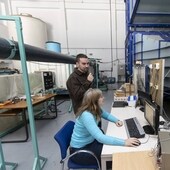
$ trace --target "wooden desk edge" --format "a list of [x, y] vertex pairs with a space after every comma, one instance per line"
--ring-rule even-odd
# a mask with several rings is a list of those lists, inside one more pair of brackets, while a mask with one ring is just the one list
[[159, 168], [157, 164], [155, 155], [152, 155], [151, 151], [139, 151], [135, 152], [131, 152], [113, 153], [112, 156], [112, 170], [128, 170], [137, 169], [134, 167], [138, 167], [140, 169], [142, 166], [142, 170], [158, 170]]
[[[26, 109], [27, 107], [26, 101], [25, 100], [21, 100], [20, 102], [13, 104], [9, 103], [11, 104], [7, 104], [5, 105], [0, 107], [0, 109]], [[39, 97], [35, 97], [35, 101], [33, 97], [32, 105], [36, 105], [41, 103], [47, 100], [49, 100], [49, 99], [57, 96], [57, 94], [47, 94], [41, 97], [37, 96]]]

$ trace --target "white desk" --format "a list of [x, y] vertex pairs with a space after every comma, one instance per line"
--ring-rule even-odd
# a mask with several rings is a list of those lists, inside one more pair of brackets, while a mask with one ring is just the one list
[[[157, 136], [155, 135], [151, 135], [148, 141], [148, 142], [137, 147], [133, 147], [117, 146], [103, 145], [103, 147], [101, 157], [102, 170], [106, 170], [106, 162], [108, 161], [112, 161], [112, 154], [117, 153], [126, 152], [147, 151], [151, 151], [151, 149], [155, 148], [155, 147], [157, 144]], [[123, 108], [112, 108], [112, 109], [111, 113], [119, 119], [122, 120], [127, 119], [125, 118], [137, 117], [139, 121], [142, 126], [148, 124], [144, 117], [144, 113], [139, 110], [139, 108], [129, 107], [125, 107]], [[127, 134], [124, 125], [121, 127], [117, 127], [114, 123], [110, 122], [109, 121], [108, 126], [106, 131], [106, 135], [113, 136], [120, 138], [127, 139]], [[148, 135], [146, 135], [145, 138], [140, 139], [141, 143], [143, 143], [147, 141], [148, 137]]]

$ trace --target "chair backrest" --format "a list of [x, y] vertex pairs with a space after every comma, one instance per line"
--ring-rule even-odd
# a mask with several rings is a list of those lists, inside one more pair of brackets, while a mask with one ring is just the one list
[[54, 138], [58, 143], [60, 147], [61, 154], [61, 158], [64, 159], [67, 155], [67, 150], [70, 144], [70, 142], [74, 126], [75, 123], [72, 121], [68, 121], [56, 134], [54, 137]]

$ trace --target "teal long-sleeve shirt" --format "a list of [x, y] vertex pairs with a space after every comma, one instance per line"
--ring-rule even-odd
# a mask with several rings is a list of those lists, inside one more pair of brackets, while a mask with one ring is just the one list
[[[70, 146], [76, 148], [80, 148], [86, 146], [86, 145], [91, 143], [96, 139], [98, 142], [109, 145], [115, 145], [124, 146], [125, 144], [125, 140], [123, 139], [117, 138], [112, 136], [108, 136], [104, 134], [103, 133], [98, 126], [98, 123], [96, 119], [90, 112], [86, 111], [85, 111], [76, 119], [74, 128], [73, 133], [71, 139]], [[115, 122], [119, 121], [117, 118], [110, 114], [104, 111], [103, 110], [101, 117], [107, 120], [115, 123]]]

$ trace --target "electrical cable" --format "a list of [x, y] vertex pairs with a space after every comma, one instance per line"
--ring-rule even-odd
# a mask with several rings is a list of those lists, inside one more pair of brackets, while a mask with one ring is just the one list
[[[49, 66], [49, 63], [43, 63], [31, 61], [28, 62], [39, 65]], [[54, 64], [53, 62], [53, 66], [61, 66], [62, 63], [58, 63]]]
[[164, 106], [162, 112], [163, 110], [163, 116], [167, 117], [165, 119], [169, 121], [170, 121], [170, 119], [165, 111]]
[[157, 155], [157, 151], [159, 146], [159, 143], [157, 143], [151, 150], [150, 154], [148, 155], [152, 157], [156, 155]]
[[150, 137], [151, 136], [146, 134], [146, 136], [148, 136], [146, 140], [146, 141], [141, 142], [140, 140], [141, 144], [143, 144], [147, 143]]
[[[110, 39], [111, 53], [111, 76], [112, 78], [113, 64], [113, 53], [112, 49], [113, 45], [113, 41], [112, 36], [113, 36], [112, 33], [112, 0], [109, 0], [110, 8]], [[116, 4], [116, 3], [115, 2], [115, 4]], [[116, 11], [115, 10], [115, 12], [116, 12]], [[117, 32], [116, 33], [117, 35]], [[117, 57], [117, 56], [116, 55], [116, 57]]]
[[66, 36], [66, 41], [68, 54], [70, 54], [69, 47], [68, 33], [68, 28], [67, 15], [66, 5], [65, 0], [63, 0], [64, 8], [64, 12], [65, 22]]
[[116, 60], [109, 61], [107, 62], [103, 62], [99, 61], [99, 63], [104, 64], [114, 63], [115, 62], [119, 60], [120, 59], [116, 59]]

